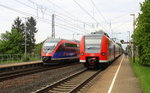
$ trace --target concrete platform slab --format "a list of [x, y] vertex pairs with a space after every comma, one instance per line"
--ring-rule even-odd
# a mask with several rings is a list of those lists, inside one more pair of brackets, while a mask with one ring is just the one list
[[135, 75], [133, 71], [130, 63], [128, 59], [123, 55], [119, 58], [112, 64], [103, 72], [98, 76], [96, 81], [89, 87], [83, 92], [88, 93], [143, 93], [140, 86], [139, 82]]

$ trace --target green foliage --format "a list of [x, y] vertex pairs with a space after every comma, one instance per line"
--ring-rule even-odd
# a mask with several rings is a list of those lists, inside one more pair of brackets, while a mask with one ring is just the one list
[[[33, 17], [27, 18], [27, 19], [26, 23], [21, 23], [23, 22], [22, 21], [18, 16], [14, 21], [13, 26], [12, 24], [12, 28], [10, 32], [8, 31], [6, 31], [6, 33], [1, 34], [0, 41], [0, 54], [23, 54], [25, 49], [25, 32], [27, 32], [27, 53], [32, 53], [34, 49], [35, 43], [35, 33], [37, 33], [37, 30], [35, 26], [36, 26], [36, 22], [34, 18]], [[26, 27], [25, 25], [26, 24]]]
[[13, 26], [12, 24], [12, 29], [16, 29], [21, 33], [22, 33], [23, 36], [25, 28], [24, 23], [22, 23], [22, 20], [18, 17], [14, 20]]
[[28, 18], [27, 19], [26, 25], [27, 39], [27, 46], [28, 44], [27, 51], [28, 53], [32, 53], [35, 46], [35, 40], [36, 42], [35, 37], [35, 32], [36, 34], [38, 30], [37, 29], [35, 26], [36, 26], [36, 20], [32, 17]]
[[41, 54], [41, 50], [42, 48], [43, 42], [42, 42], [38, 44], [36, 44], [35, 49], [35, 54], [40, 55]]
[[25, 62], [29, 61], [30, 59], [29, 55], [28, 54], [25, 58], [25, 54], [23, 57], [22, 55], [22, 61]]
[[138, 64], [139, 61], [136, 57], [136, 63], [132, 63], [133, 69], [135, 72], [137, 77], [140, 81], [141, 86], [144, 91], [144, 93], [150, 93], [150, 85], [149, 87], [150, 83], [150, 67], [141, 65]]
[[21, 51], [22, 47], [21, 42], [23, 38], [21, 34], [22, 33], [18, 33], [20, 32], [16, 29], [12, 29], [11, 32], [6, 31], [6, 33], [4, 33], [1, 35], [0, 48], [0, 53], [3, 54], [14, 54], [21, 53], [24, 51]]
[[133, 37], [133, 41], [136, 45], [138, 49], [139, 59], [140, 57], [140, 63], [143, 64], [150, 64], [150, 0], [144, 0], [146, 1], [142, 3], [141, 6], [141, 12], [138, 17], [137, 22], [137, 27], [134, 32]]

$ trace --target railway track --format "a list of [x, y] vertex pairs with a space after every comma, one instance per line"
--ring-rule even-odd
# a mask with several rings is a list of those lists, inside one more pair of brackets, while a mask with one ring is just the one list
[[0, 82], [3, 81], [8, 80], [19, 77], [26, 75], [32, 74], [45, 71], [55, 69], [64, 67], [72, 65], [75, 65], [79, 63], [73, 63], [71, 64], [67, 65], [69, 64], [67, 64], [55, 66], [44, 66], [32, 68], [24, 69], [16, 71], [7, 72], [3, 73], [0, 74]]
[[84, 70], [83, 70], [72, 75], [70, 75], [70, 76], [63, 79], [50, 85], [45, 86], [47, 87], [43, 87], [43, 88], [38, 90], [32, 93], [76, 93], [78, 91], [91, 80], [99, 73], [101, 72], [101, 70], [95, 71], [90, 71], [86, 69]]

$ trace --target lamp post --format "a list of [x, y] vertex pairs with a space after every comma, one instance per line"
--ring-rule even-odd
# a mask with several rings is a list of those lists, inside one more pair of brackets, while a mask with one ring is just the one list
[[133, 33], [135, 29], [135, 14], [130, 14], [130, 16], [133, 16]]
[[127, 37], [127, 43], [128, 41], [128, 35]]
[[[132, 58], [133, 60], [131, 61], [135, 62], [135, 46], [136, 45], [132, 44]], [[133, 32], [134, 34], [135, 26], [135, 14], [130, 14], [130, 16], [133, 16]]]
[[129, 45], [130, 43], [130, 31], [128, 31], [129, 33]]

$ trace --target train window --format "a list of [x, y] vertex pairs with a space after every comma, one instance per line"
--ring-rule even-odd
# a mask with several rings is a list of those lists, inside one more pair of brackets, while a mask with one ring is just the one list
[[75, 44], [65, 43], [65, 46], [68, 47], [77, 47], [77, 44]]
[[43, 46], [44, 51], [45, 53], [49, 53], [53, 51], [55, 48], [58, 42], [45, 42]]
[[100, 52], [101, 38], [102, 37], [85, 37], [85, 52], [90, 53], [99, 53]]
[[58, 44], [56, 43], [45, 43], [44, 46], [56, 46]]
[[58, 47], [57, 52], [65, 51], [64, 44], [62, 44]]

